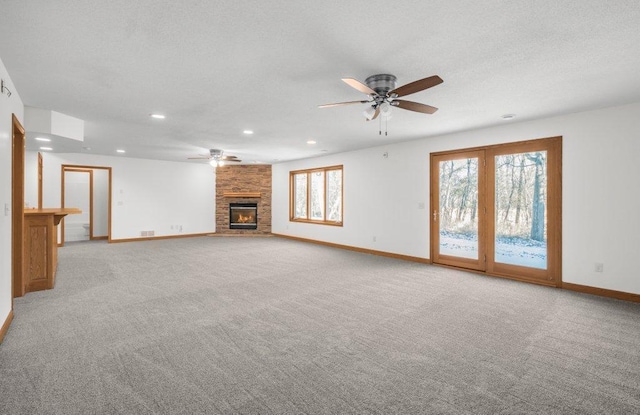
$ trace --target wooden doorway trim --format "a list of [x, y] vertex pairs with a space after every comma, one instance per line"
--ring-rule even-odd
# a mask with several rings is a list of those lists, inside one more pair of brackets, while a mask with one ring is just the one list
[[[91, 171], [91, 174], [95, 170], [105, 170], [108, 172], [107, 217], [107, 236], [105, 237], [100, 236], [96, 237], [93, 236], [93, 173], [90, 177], [90, 240], [101, 240], [106, 239], [110, 244], [111, 240], [112, 194], [112, 167], [85, 165], [71, 165], [63, 164], [61, 167], [61, 204], [64, 208], [64, 199], [65, 185], [64, 183], [65, 171]], [[57, 246], [64, 246], [64, 225], [61, 229], [61, 243]]]
[[12, 310], [13, 308], [13, 298], [23, 296], [25, 293], [23, 262], [24, 254], [23, 238], [24, 216], [24, 185], [25, 131], [15, 114], [12, 114], [12, 213]]

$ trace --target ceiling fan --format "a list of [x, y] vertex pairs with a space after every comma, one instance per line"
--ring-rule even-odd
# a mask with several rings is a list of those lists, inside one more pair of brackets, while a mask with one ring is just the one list
[[378, 74], [367, 77], [364, 83], [352, 78], [343, 78], [342, 81], [357, 90], [369, 96], [367, 100], [343, 102], [320, 105], [319, 108], [324, 108], [356, 104], [370, 104], [364, 112], [367, 121], [373, 120], [381, 114], [387, 117], [389, 116], [393, 107], [397, 107], [403, 109], [428, 114], [432, 114], [438, 110], [438, 108], [424, 104], [405, 100], [398, 98], [418, 92], [435, 86], [443, 82], [439, 76], [435, 75], [409, 83], [400, 87], [396, 87], [397, 78], [393, 75], [387, 74]]
[[239, 162], [243, 161], [232, 155], [224, 155], [224, 151], [220, 149], [209, 149], [210, 156], [189, 157], [188, 159], [204, 159], [211, 160], [210, 164], [215, 167], [222, 166], [227, 162]]

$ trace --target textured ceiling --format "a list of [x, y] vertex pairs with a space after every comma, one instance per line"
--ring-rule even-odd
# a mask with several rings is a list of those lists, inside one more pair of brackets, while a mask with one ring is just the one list
[[[91, 153], [114, 155], [116, 147], [128, 150], [125, 156], [182, 161], [209, 148], [221, 148], [249, 162], [298, 159], [459, 131], [632, 102], [640, 100], [640, 9], [637, 0], [597, 1], [374, 1], [210, 1], [120, 0], [36, 1], [0, 2], [0, 55], [25, 105], [53, 110], [85, 120], [85, 144]], [[378, 135], [379, 122], [364, 122], [363, 106], [317, 109], [318, 104], [364, 99], [363, 95], [340, 81], [343, 77], [365, 78], [376, 73], [394, 73], [400, 85], [438, 73], [445, 83], [406, 98], [441, 108], [433, 116], [395, 109], [388, 123], [389, 136]], [[148, 115], [156, 111], [167, 115], [165, 120], [153, 120]], [[516, 113], [516, 120], [503, 121], [501, 114]], [[251, 137], [241, 134], [246, 128], [256, 131]]]

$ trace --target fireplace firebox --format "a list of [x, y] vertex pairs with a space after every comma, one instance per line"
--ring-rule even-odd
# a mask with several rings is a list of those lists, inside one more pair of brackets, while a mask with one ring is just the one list
[[257, 229], [257, 203], [230, 203], [229, 208], [229, 229]]

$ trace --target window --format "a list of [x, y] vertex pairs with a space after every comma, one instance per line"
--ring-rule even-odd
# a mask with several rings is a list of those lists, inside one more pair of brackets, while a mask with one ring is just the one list
[[290, 172], [290, 220], [303, 222], [342, 226], [342, 165], [323, 168], [294, 171]]

